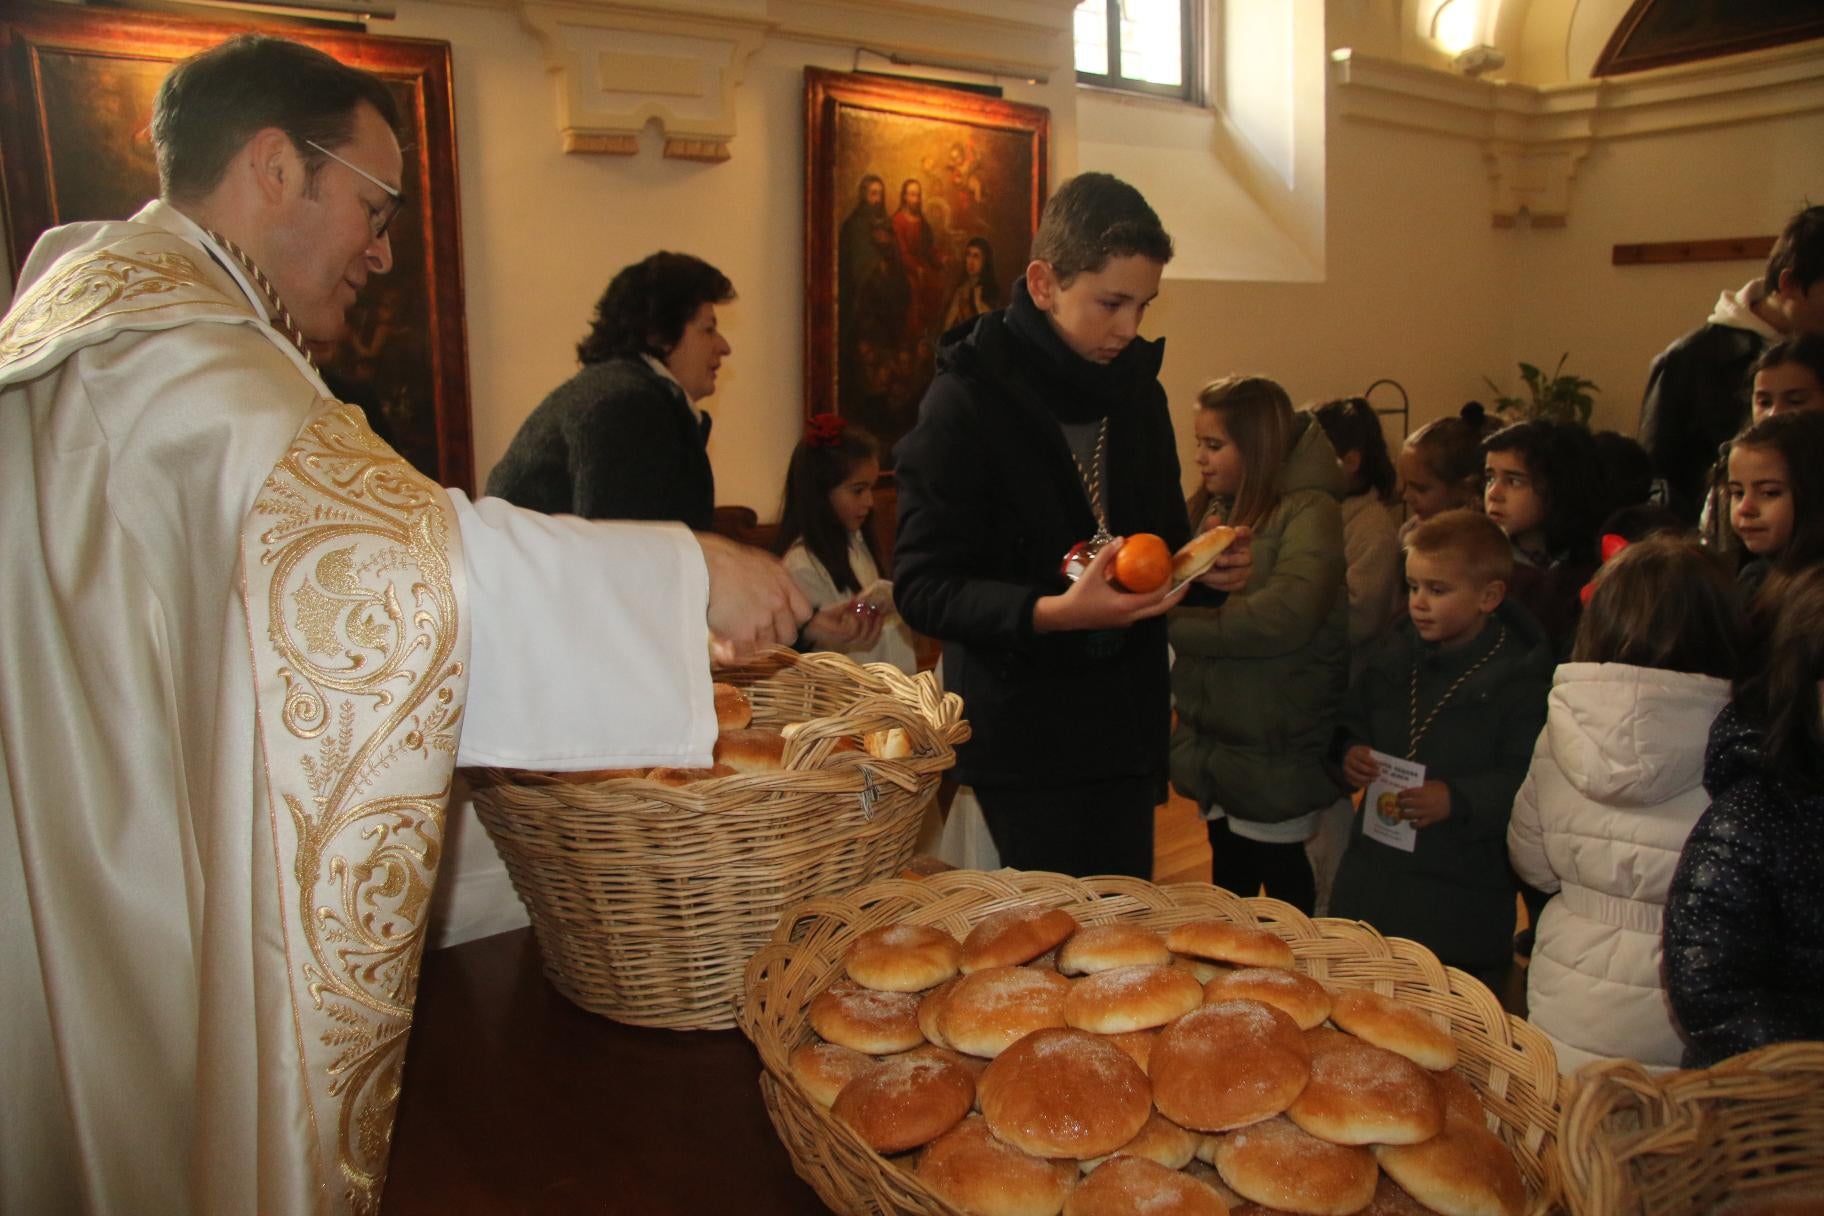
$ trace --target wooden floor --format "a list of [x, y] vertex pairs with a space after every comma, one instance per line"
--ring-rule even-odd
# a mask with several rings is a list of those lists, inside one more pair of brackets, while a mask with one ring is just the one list
[[1194, 803], [1173, 792], [1168, 801], [1156, 809], [1154, 881], [1161, 884], [1177, 882], [1209, 882], [1211, 875], [1211, 853], [1206, 826]]

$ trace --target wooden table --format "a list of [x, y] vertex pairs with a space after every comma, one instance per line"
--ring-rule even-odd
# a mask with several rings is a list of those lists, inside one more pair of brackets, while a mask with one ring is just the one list
[[804, 1216], [828, 1211], [796, 1174], [767, 1117], [757, 1084], [760, 1059], [739, 1031], [667, 1031], [624, 1026], [577, 1008], [545, 982], [529, 928], [426, 954], [382, 1207], [383, 1216], [441, 1216], [588, 1213], [664, 1216], [738, 1212], [752, 1216]]

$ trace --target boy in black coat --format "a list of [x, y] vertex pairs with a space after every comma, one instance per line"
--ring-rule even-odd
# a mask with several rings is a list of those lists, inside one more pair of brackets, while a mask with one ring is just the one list
[[[1139, 192], [1106, 174], [1084, 174], [1064, 184], [1046, 205], [1028, 267], [1009, 304], [945, 335], [917, 425], [895, 448], [900, 523], [895, 553], [896, 604], [910, 626], [944, 642], [945, 684], [963, 697], [974, 737], [959, 750], [957, 779], [973, 786], [1005, 865], [1080, 875], [1112, 873], [1151, 878], [1153, 809], [1164, 798], [1170, 706], [1164, 613], [1183, 597], [1182, 589], [1130, 594], [1109, 585], [1107, 571], [1120, 542], [1105, 547], [1074, 584], [1059, 571], [1065, 552], [1104, 528], [1116, 536], [1150, 531], [1175, 550], [1189, 537], [1173, 431], [1158, 373], [1164, 343], [1137, 339], [1138, 326], [1173, 252], [1170, 239]], [[1217, 592], [1245, 586], [1250, 562], [1244, 537], [1202, 581]]]

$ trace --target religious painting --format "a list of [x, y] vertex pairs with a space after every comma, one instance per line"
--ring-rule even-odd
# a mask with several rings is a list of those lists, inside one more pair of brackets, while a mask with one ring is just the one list
[[1045, 109], [920, 82], [807, 68], [806, 309], [806, 412], [833, 412], [873, 433], [882, 445], [882, 470], [893, 468], [892, 446], [910, 429], [931, 379], [940, 338], [982, 313], [1007, 304], [1009, 287], [1024, 272], [1045, 193], [1049, 115]]
[[245, 30], [259, 28], [312, 46], [384, 79], [400, 105], [405, 206], [389, 230], [394, 263], [391, 272], [372, 279], [349, 316], [349, 331], [335, 346], [314, 351], [332, 392], [364, 409], [375, 428], [423, 474], [473, 493], [473, 466], [448, 43], [379, 37], [315, 25], [264, 27], [248, 21], [206, 22], [124, 10], [63, 5], [8, 4], [0, 18], [0, 181], [4, 187], [7, 250], [14, 279], [37, 237], [48, 228], [73, 221], [128, 218], [159, 191], [149, 127], [154, 95], [172, 63]]
[[1634, 0], [1597, 60], [1592, 74], [1599, 77], [1728, 55], [1824, 36], [1824, 0]]

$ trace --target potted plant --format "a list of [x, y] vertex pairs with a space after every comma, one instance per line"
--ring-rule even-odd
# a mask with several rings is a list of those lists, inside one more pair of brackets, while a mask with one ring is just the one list
[[1594, 400], [1592, 391], [1599, 387], [1591, 380], [1562, 372], [1569, 354], [1565, 352], [1549, 377], [1537, 366], [1522, 361], [1518, 365], [1531, 397], [1531, 401], [1515, 396], [1502, 395], [1502, 388], [1489, 378], [1484, 379], [1496, 393], [1496, 410], [1514, 420], [1543, 419], [1588, 427]]

